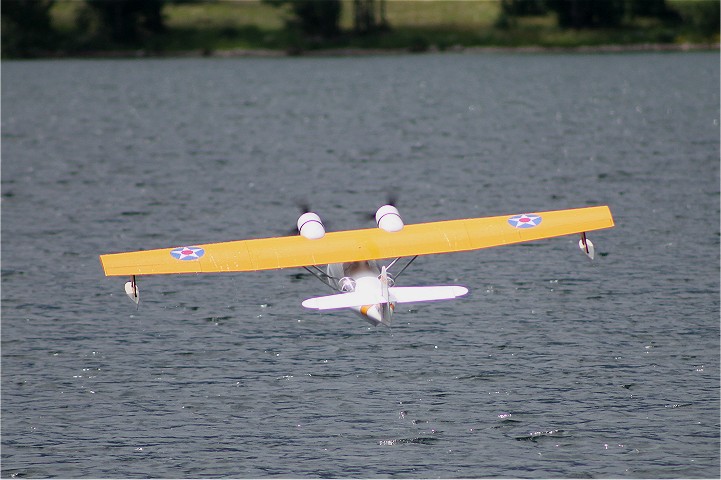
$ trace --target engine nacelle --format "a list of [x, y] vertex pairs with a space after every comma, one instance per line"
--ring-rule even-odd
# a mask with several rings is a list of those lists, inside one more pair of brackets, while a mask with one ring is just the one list
[[322, 238], [325, 234], [325, 228], [320, 218], [316, 213], [308, 212], [302, 215], [298, 218], [297, 225], [299, 233], [306, 238], [313, 240]]
[[404, 224], [397, 208], [391, 205], [384, 205], [378, 209], [375, 216], [378, 228], [390, 232], [397, 232], [404, 228]]

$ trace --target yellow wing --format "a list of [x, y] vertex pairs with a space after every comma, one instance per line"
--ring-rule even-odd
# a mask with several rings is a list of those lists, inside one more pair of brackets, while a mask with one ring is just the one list
[[328, 233], [322, 239], [312, 240], [297, 236], [245, 240], [123, 253], [100, 255], [106, 276], [252, 271], [421, 255], [466, 251], [597, 230], [614, 227], [613, 219], [608, 206], [599, 206], [528, 214], [454, 220], [408, 225], [399, 232], [389, 232], [376, 228]]

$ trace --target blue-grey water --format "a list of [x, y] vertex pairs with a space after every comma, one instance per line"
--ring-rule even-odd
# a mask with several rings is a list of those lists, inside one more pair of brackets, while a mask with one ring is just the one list
[[[118, 60], [2, 62], [2, 477], [39, 477], [622, 477], [719, 478], [719, 52], [658, 54], [461, 54], [343, 58]], [[599, 256], [590, 263], [569, 237], [473, 252], [419, 258], [398, 282], [405, 285], [460, 283], [472, 291], [462, 299], [399, 308], [392, 328], [373, 328], [349, 312], [323, 314], [302, 309], [301, 300], [330, 291], [302, 270], [140, 278], [141, 303], [138, 311], [123, 292], [124, 278], [104, 278], [98, 254], [286, 234], [296, 224], [298, 202], [308, 202], [333, 230], [371, 226], [366, 216], [381, 204], [394, 191], [406, 223], [608, 204], [618, 226], [591, 234]]]

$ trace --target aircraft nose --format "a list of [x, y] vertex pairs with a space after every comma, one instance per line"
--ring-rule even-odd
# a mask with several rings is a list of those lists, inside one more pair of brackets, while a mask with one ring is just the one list
[[393, 303], [388, 305], [388, 312], [384, 317], [383, 312], [383, 306], [378, 304], [370, 305], [365, 305], [360, 307], [360, 312], [368, 321], [376, 326], [380, 324], [390, 326], [391, 316], [395, 306]]
[[380, 310], [378, 305], [362, 305], [359, 312], [370, 320], [376, 325], [382, 322], [382, 318]]

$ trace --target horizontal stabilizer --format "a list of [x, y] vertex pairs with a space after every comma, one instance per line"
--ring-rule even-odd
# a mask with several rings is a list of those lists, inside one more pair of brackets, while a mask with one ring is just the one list
[[425, 287], [393, 287], [389, 288], [391, 299], [398, 303], [409, 303], [440, 300], [451, 299], [464, 295], [468, 293], [468, 289], [461, 286], [429, 286]]
[[[389, 287], [390, 303], [410, 303], [451, 299], [468, 294], [468, 289], [461, 286], [428, 286], [424, 287]], [[361, 292], [357, 291], [326, 296], [309, 298], [301, 303], [305, 308], [324, 310], [347, 308], [387, 303], [381, 295], [368, 292]]]
[[381, 295], [377, 295], [369, 292], [350, 292], [326, 296], [310, 298], [302, 302], [303, 306], [310, 309], [328, 310], [355, 307], [385, 303], [387, 302]]

